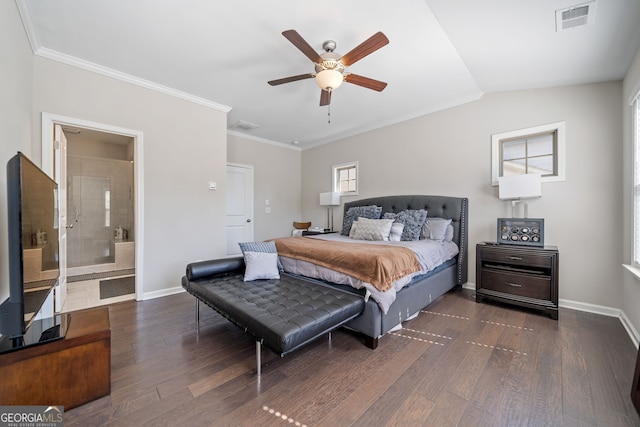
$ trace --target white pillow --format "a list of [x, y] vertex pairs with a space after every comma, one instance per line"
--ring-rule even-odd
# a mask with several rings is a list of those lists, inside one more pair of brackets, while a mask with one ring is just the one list
[[403, 223], [398, 223], [394, 222], [392, 225], [389, 236], [389, 241], [401, 241], [402, 233], [403, 233], [404, 225]]
[[[369, 219], [360, 217], [354, 224], [357, 224], [352, 235], [350, 231], [350, 237], [357, 240], [384, 241], [388, 241], [392, 225], [394, 221], [393, 219]], [[352, 224], [352, 229], [354, 228]]]
[[[435, 240], [442, 242], [447, 236], [448, 229], [451, 224], [452, 220], [451, 219], [437, 218], [427, 218], [423, 228], [423, 232], [424, 238]], [[451, 227], [452, 232], [454, 227]]]
[[244, 277], [244, 281], [251, 281], [259, 279], [279, 279], [280, 277], [277, 265], [277, 259], [278, 255], [275, 253], [246, 251], [244, 254], [245, 265], [246, 265]]

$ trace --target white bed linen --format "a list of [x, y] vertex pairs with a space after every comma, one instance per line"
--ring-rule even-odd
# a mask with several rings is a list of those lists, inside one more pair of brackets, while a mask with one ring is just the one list
[[313, 238], [351, 243], [363, 243], [377, 245], [403, 246], [409, 248], [416, 254], [421, 267], [419, 271], [406, 276], [394, 282], [393, 287], [383, 292], [378, 290], [372, 285], [348, 275], [309, 262], [281, 256], [279, 257], [286, 272], [327, 281], [332, 283], [349, 285], [357, 289], [366, 288], [366, 298], [371, 297], [379, 306], [383, 313], [387, 313], [391, 304], [395, 301], [397, 291], [409, 283], [413, 277], [427, 273], [458, 254], [459, 250], [455, 243], [447, 241], [440, 242], [428, 239], [413, 241], [392, 242], [388, 241], [371, 241], [355, 240], [337, 233], [321, 235], [309, 236]]

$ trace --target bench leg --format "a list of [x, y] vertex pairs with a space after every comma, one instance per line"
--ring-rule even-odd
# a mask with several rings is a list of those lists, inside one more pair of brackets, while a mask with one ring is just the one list
[[257, 376], [260, 376], [261, 374], [261, 345], [259, 341], [257, 339], [256, 342], [256, 356], [257, 372]]
[[196, 298], [195, 322], [196, 334], [196, 338], [198, 341], [199, 337], [199, 327], [200, 309], [199, 311], [200, 304], [199, 299]]

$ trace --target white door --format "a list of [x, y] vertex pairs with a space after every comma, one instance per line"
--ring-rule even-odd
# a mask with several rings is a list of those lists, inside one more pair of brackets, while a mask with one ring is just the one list
[[[54, 127], [54, 178], [58, 185], [59, 225], [59, 279], [55, 291], [55, 312], [61, 311], [67, 295], [67, 178], [67, 140], [60, 125], [56, 124]], [[69, 227], [74, 227], [72, 222]]]
[[250, 166], [236, 165], [227, 165], [227, 255], [231, 256], [242, 254], [237, 243], [253, 241], [253, 168]]

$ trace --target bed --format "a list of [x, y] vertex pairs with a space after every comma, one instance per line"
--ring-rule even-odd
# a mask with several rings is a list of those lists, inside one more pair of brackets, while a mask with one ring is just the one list
[[[333, 271], [329, 261], [317, 260], [295, 254], [301, 250], [296, 246], [287, 247], [289, 242], [302, 243], [299, 238], [275, 239], [279, 257], [285, 272], [312, 280], [321, 281], [337, 288], [363, 296], [366, 301], [363, 314], [343, 325], [365, 336], [365, 345], [376, 349], [380, 337], [399, 326], [404, 321], [417, 315], [419, 311], [450, 290], [465, 283], [467, 279], [467, 254], [468, 248], [467, 233], [468, 199], [456, 197], [424, 195], [401, 195], [370, 198], [344, 203], [344, 217], [350, 220], [354, 210], [349, 209], [379, 206], [380, 216], [392, 218], [403, 211], [426, 210], [428, 219], [438, 219], [451, 220], [449, 230], [450, 234], [446, 241], [438, 240], [437, 243], [444, 248], [449, 240], [455, 247], [454, 256], [426, 272], [421, 259], [421, 270], [403, 265], [399, 269], [390, 271], [387, 276], [381, 277], [374, 287], [361, 278], [344, 280], [346, 270]], [[305, 242], [314, 239], [320, 241], [319, 245], [331, 245], [339, 241], [349, 240], [349, 237], [337, 233], [305, 238]], [[391, 244], [391, 242], [377, 242], [359, 241], [355, 242], [364, 252], [371, 252], [375, 246], [363, 247], [373, 243]], [[409, 242], [405, 244], [392, 242], [398, 246], [408, 247], [417, 246], [424, 242]], [[442, 250], [451, 254], [451, 247]], [[389, 276], [393, 283], [389, 290]]]

